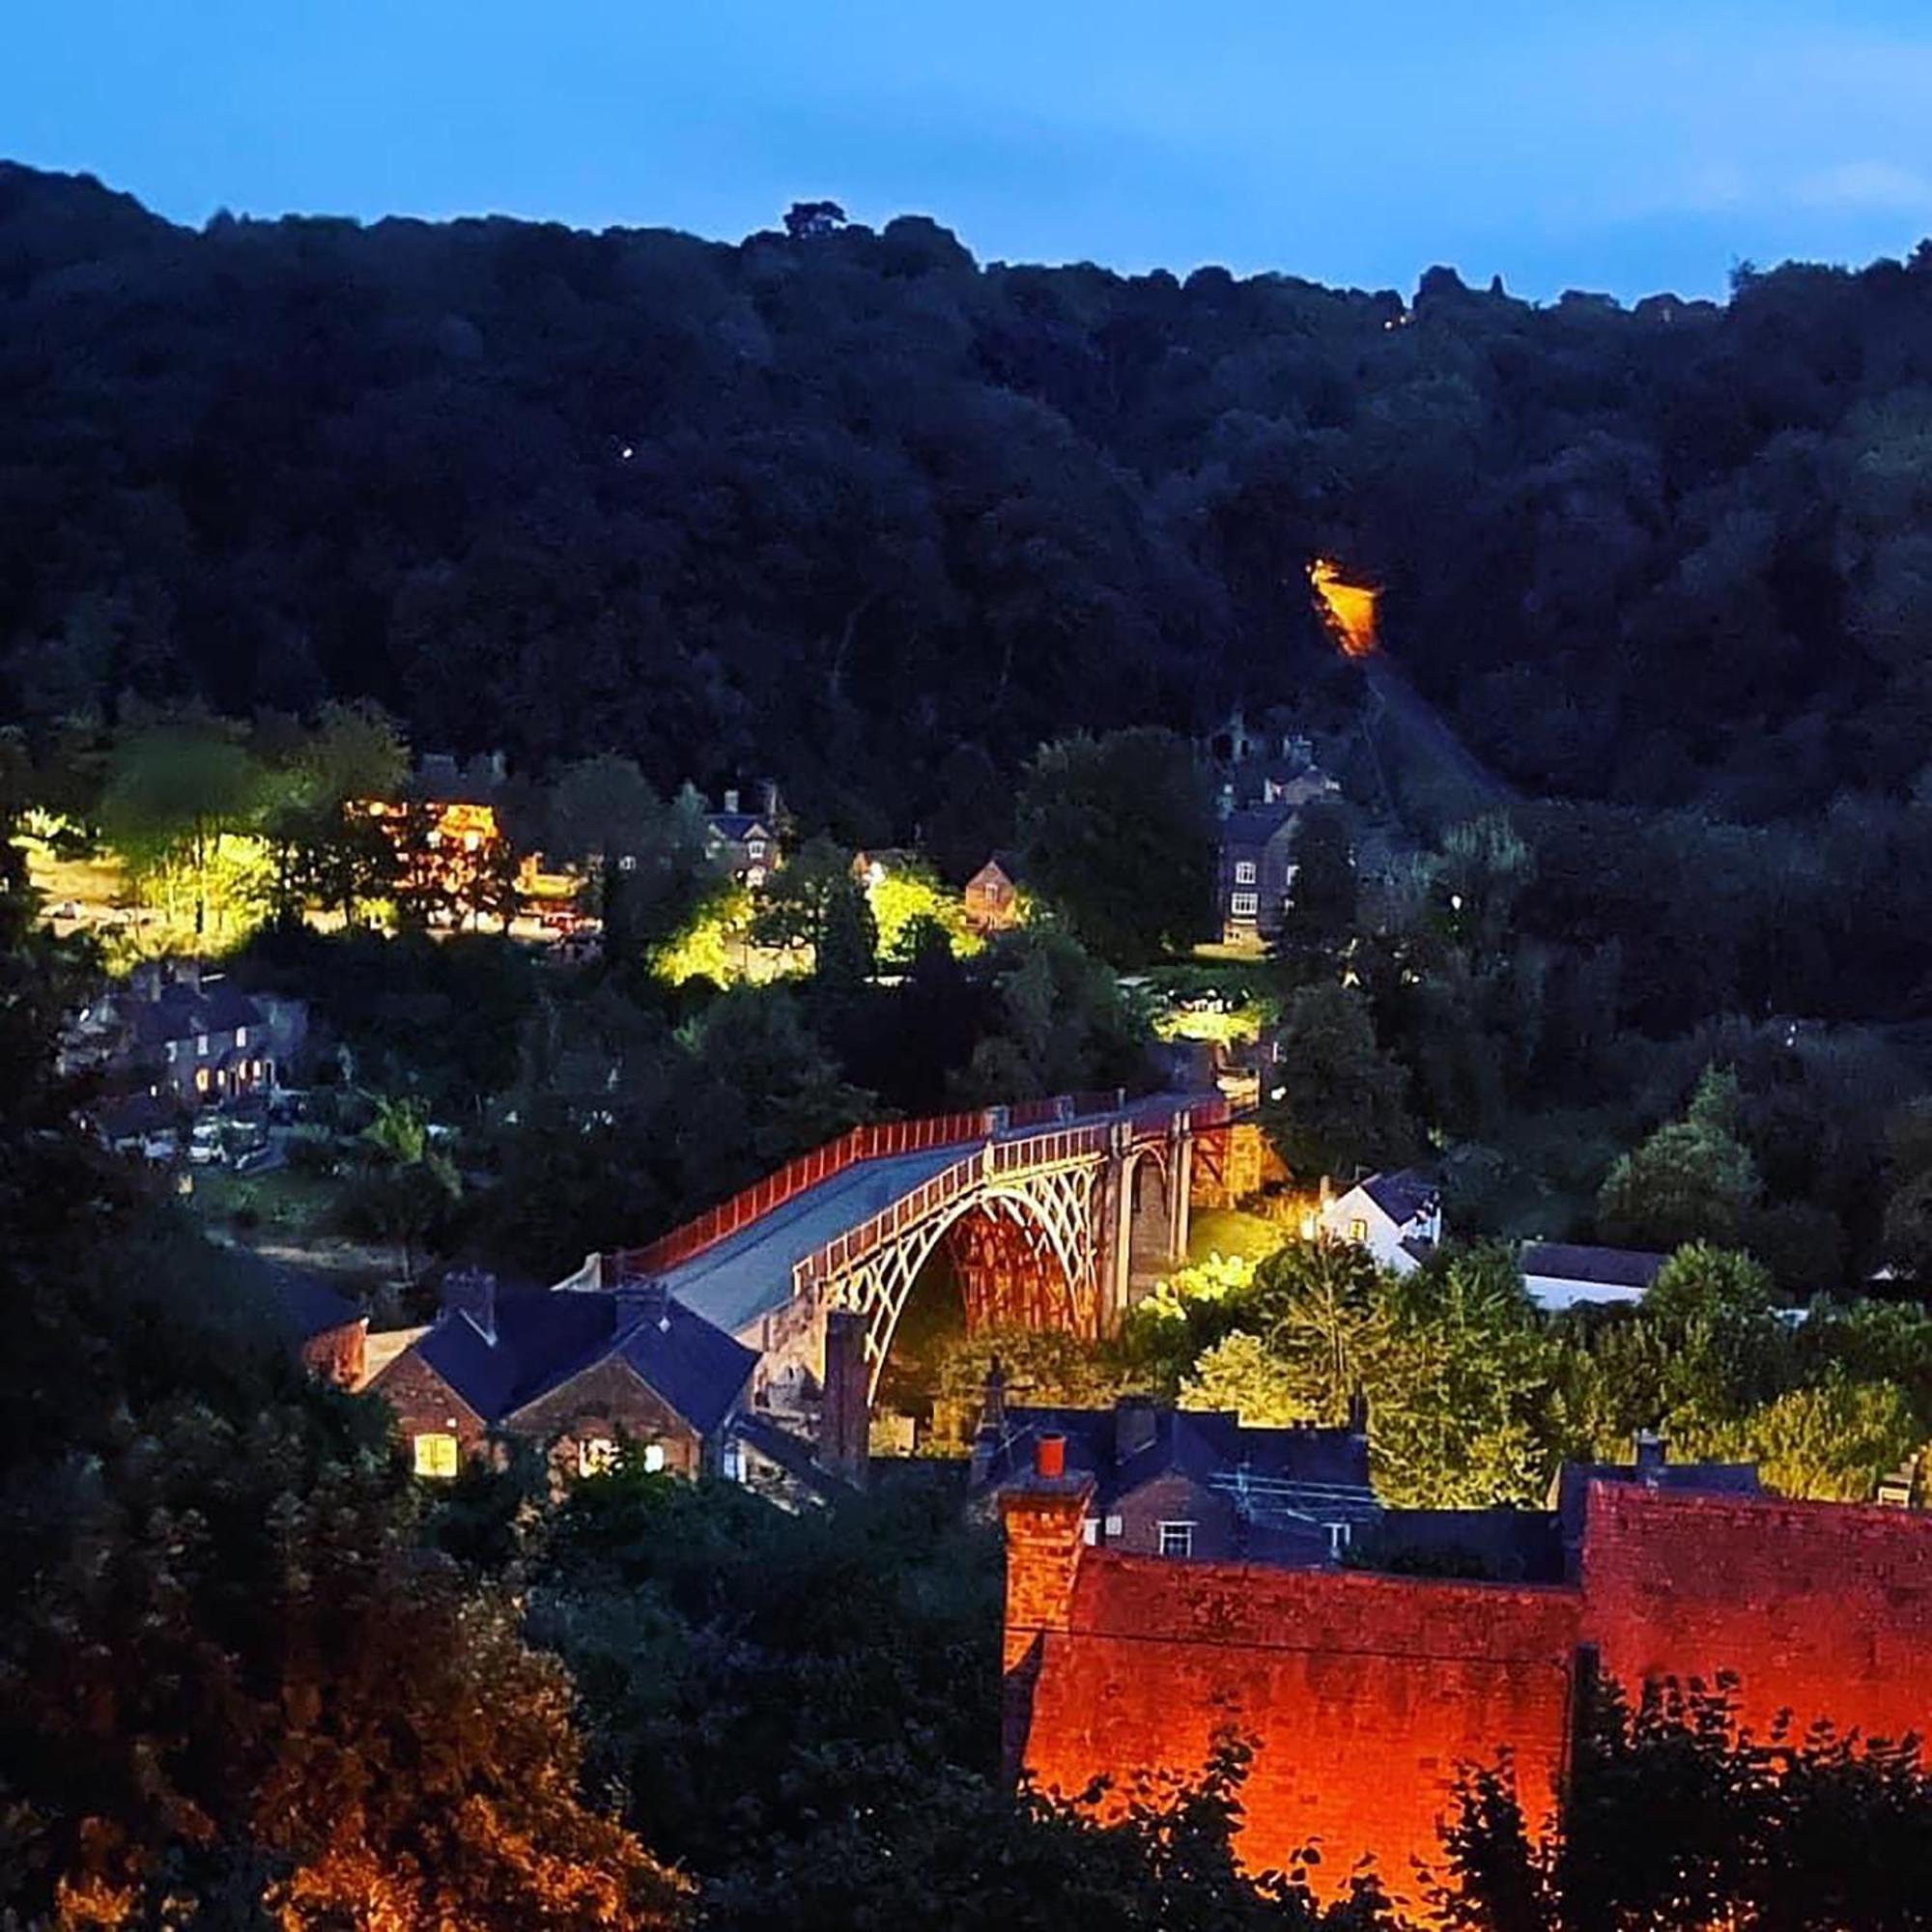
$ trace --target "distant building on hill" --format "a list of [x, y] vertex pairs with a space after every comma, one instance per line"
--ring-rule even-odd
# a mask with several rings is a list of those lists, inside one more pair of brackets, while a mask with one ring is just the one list
[[1337, 1196], [1325, 1195], [1308, 1231], [1366, 1248], [1381, 1265], [1403, 1274], [1411, 1273], [1443, 1238], [1440, 1188], [1417, 1169], [1373, 1174]]
[[1022, 883], [1022, 868], [1015, 853], [1000, 852], [993, 854], [967, 882], [962, 893], [962, 911], [965, 924], [983, 935], [1010, 929], [1020, 918], [1019, 891]]
[[1300, 814], [1309, 805], [1336, 793], [1336, 783], [1315, 765], [1309, 740], [1290, 733], [1250, 733], [1237, 710], [1223, 732], [1208, 742], [1216, 773], [1218, 819], [1218, 910], [1224, 944], [1270, 940], [1281, 930], [1295, 875], [1293, 848]]
[[1519, 1259], [1527, 1293], [1545, 1311], [1555, 1312], [1582, 1303], [1629, 1303], [1641, 1301], [1668, 1257], [1660, 1253], [1605, 1247], [1533, 1241], [1524, 1246]]
[[[125, 983], [102, 990], [71, 1021], [64, 1035], [61, 1063], [66, 1071], [93, 1070], [118, 1098], [172, 1099], [190, 1108], [245, 1098], [284, 1084], [307, 1037], [307, 1009], [303, 1002], [266, 992], [248, 993], [192, 957], [141, 961]], [[121, 1109], [116, 1118], [130, 1121], [139, 1110]]]
[[754, 891], [783, 863], [781, 851], [781, 805], [776, 783], [767, 781], [760, 787], [760, 810], [743, 810], [744, 795], [739, 788], [726, 788], [722, 795], [722, 809], [706, 814], [706, 854], [714, 867], [737, 883]]

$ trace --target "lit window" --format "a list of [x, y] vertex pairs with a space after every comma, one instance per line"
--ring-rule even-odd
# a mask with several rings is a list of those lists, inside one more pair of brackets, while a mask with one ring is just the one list
[[1118, 1539], [1123, 1534], [1123, 1518], [1118, 1514], [1112, 1514], [1105, 1519], [1104, 1531], [1105, 1536], [1110, 1539]]
[[661, 1473], [666, 1467], [666, 1451], [661, 1443], [651, 1443], [645, 1447], [643, 1457], [643, 1465], [647, 1473]]
[[1369, 1228], [1365, 1218], [1357, 1217], [1350, 1220], [1349, 1227], [1349, 1238], [1355, 1243], [1365, 1243], [1368, 1237]]
[[1335, 1521], [1324, 1525], [1329, 1540], [1329, 1554], [1338, 1559], [1351, 1545], [1351, 1525], [1347, 1521]]
[[422, 1433], [413, 1436], [413, 1456], [414, 1471], [417, 1476], [440, 1479], [453, 1479], [458, 1473], [458, 1443], [455, 1435], [447, 1433]]
[[1191, 1556], [1193, 1532], [1195, 1525], [1191, 1522], [1163, 1522], [1158, 1523], [1158, 1554], [1168, 1558], [1186, 1558]]
[[748, 841], [747, 848], [749, 857], [754, 861], [762, 861], [766, 855], [766, 842], [762, 839], [754, 838]]
[[765, 869], [759, 866], [753, 866], [747, 868], [745, 875], [745, 880], [748, 886], [753, 888], [761, 887], [766, 877]]
[[736, 1482], [748, 1482], [749, 1478], [746, 1471], [742, 1450], [735, 1443], [726, 1447], [723, 1454], [722, 1464], [723, 1474], [725, 1480]]
[[1258, 917], [1259, 901], [1258, 895], [1253, 892], [1235, 892], [1230, 897], [1231, 915], [1236, 919]]
[[209, 1092], [213, 1084], [213, 1079], [209, 1068], [204, 1067], [196, 1069], [195, 1078], [195, 1084], [198, 1092], [204, 1094]]
[[235, 1035], [235, 1044], [238, 1048], [246, 1046], [246, 1027], [237, 1027]]
[[206, 1056], [209, 1051], [209, 1035], [200, 1033], [197, 1037], [196, 1056]]
[[177, 1040], [171, 1039], [166, 1042], [166, 1058], [171, 1064], [178, 1059], [181, 1042]]
[[1257, 867], [1253, 861], [1240, 861], [1236, 864], [1235, 870], [1236, 883], [1243, 885], [1254, 885], [1257, 880]]
[[1101, 1524], [1099, 1519], [1088, 1518], [1083, 1520], [1083, 1532], [1085, 1545], [1092, 1547], [1099, 1545]]
[[615, 1465], [618, 1452], [616, 1443], [609, 1437], [592, 1437], [582, 1440], [579, 1445], [579, 1467], [581, 1476], [589, 1477], [606, 1473]]

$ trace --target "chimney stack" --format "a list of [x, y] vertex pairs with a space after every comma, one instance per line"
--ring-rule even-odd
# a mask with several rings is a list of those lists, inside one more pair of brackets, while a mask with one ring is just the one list
[[725, 789], [723, 794], [723, 809], [725, 813], [737, 813], [740, 807], [740, 791], [734, 787]]
[[1369, 1400], [1365, 1392], [1358, 1387], [1352, 1391], [1349, 1399], [1347, 1414], [1347, 1426], [1350, 1435], [1365, 1439], [1369, 1433]]
[[1654, 1431], [1640, 1429], [1634, 1435], [1634, 1468], [1637, 1479], [1655, 1486], [1665, 1464], [1666, 1459], [1665, 1447], [1660, 1435]]
[[488, 1345], [494, 1347], [497, 1340], [497, 1284], [495, 1276], [485, 1269], [454, 1269], [444, 1277], [441, 1293], [442, 1308], [446, 1314], [467, 1320]]
[[867, 1318], [853, 1310], [832, 1310], [827, 1317], [825, 1340], [825, 1371], [819, 1433], [819, 1462], [857, 1487], [865, 1487], [868, 1475], [870, 1416], [867, 1368], [865, 1350]]

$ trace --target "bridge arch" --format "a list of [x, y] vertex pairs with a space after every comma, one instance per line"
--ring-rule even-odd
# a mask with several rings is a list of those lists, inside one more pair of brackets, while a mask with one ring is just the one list
[[[1025, 1245], [1030, 1289], [1037, 1293], [1042, 1264], [1049, 1264], [1058, 1319], [1052, 1323], [1075, 1333], [1098, 1336], [1099, 1311], [1092, 1235], [1097, 1172], [1088, 1168], [996, 1180], [967, 1192], [902, 1231], [897, 1239], [875, 1250], [831, 1286], [830, 1304], [866, 1314], [868, 1393], [875, 1397], [899, 1321], [923, 1270], [943, 1245], [977, 1224], [1013, 1235]], [[1001, 1245], [991, 1255], [966, 1256], [968, 1319], [973, 1321], [975, 1289], [969, 1274], [975, 1266], [1010, 1266], [1019, 1257], [1012, 1245]], [[980, 1317], [1001, 1313], [997, 1289], [980, 1304]], [[1037, 1322], [1042, 1309], [1009, 1310], [1019, 1320]]]

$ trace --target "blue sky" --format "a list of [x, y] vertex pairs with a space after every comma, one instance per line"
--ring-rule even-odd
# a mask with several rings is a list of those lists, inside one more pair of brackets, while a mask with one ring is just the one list
[[1932, 229], [1932, 4], [1821, 0], [1378, 0], [1373, 5], [1168, 0], [44, 0], [10, 19], [0, 77], [0, 154], [42, 166], [90, 170], [177, 220], [198, 223], [213, 212], [447, 214], [497, 212], [587, 224], [670, 225], [728, 239], [772, 223], [792, 199], [830, 196], [874, 224], [904, 211], [932, 213], [983, 258], [1284, 270], [1326, 281], [1406, 289], [1435, 261], [1541, 298], [1568, 288], [1719, 294], [1736, 259], [1852, 261], [1905, 252]]

